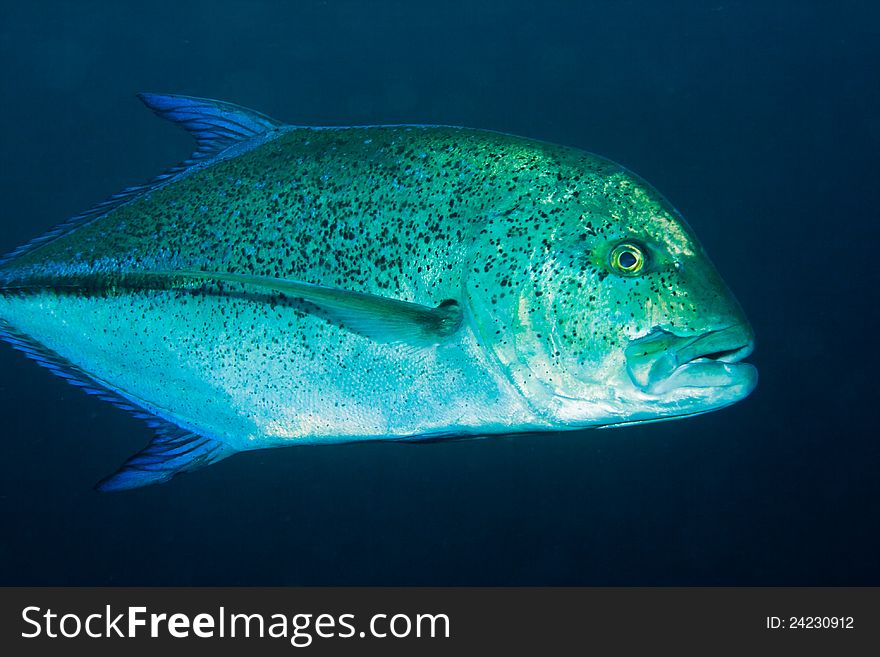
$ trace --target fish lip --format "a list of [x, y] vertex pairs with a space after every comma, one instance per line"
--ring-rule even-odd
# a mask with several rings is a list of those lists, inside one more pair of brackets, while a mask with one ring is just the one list
[[681, 366], [700, 360], [712, 361], [724, 363], [737, 363], [751, 354], [754, 348], [754, 340], [750, 327], [739, 324], [720, 329], [712, 330], [702, 334], [681, 349], [678, 355]]
[[745, 395], [752, 391], [757, 380], [757, 372], [753, 365], [742, 362], [754, 350], [754, 335], [750, 326], [744, 323], [736, 323], [694, 335], [680, 335], [657, 326], [647, 334], [630, 342], [625, 351], [627, 371], [632, 382], [637, 388], [646, 393], [659, 396], [681, 388], [717, 388], [742, 387]]

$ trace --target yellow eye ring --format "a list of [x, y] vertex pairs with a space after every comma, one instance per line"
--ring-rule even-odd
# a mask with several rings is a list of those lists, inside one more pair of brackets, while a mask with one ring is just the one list
[[632, 243], [626, 242], [617, 245], [612, 251], [610, 257], [611, 266], [614, 271], [625, 276], [631, 276], [636, 275], [641, 272], [645, 264], [645, 254], [642, 247]]

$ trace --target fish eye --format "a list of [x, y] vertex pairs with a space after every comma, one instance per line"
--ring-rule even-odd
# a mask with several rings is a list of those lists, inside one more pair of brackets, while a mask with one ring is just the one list
[[616, 246], [612, 251], [610, 257], [611, 268], [616, 272], [625, 276], [631, 276], [636, 275], [643, 269], [645, 262], [645, 253], [643, 247], [630, 242], [624, 242]]

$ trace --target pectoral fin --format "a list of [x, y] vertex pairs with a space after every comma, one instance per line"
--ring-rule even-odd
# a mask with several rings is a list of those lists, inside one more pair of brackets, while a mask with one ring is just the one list
[[432, 307], [383, 297], [366, 293], [354, 292], [286, 279], [224, 272], [183, 271], [176, 274], [203, 280], [239, 284], [307, 302], [301, 309], [316, 314], [349, 330], [378, 342], [389, 343], [401, 342], [419, 345], [438, 344], [459, 330], [462, 320], [462, 311], [459, 303], [452, 299], [443, 301], [437, 307]]

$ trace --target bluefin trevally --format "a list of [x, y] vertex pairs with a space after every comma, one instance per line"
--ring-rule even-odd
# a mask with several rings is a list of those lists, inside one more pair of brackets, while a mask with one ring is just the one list
[[162, 482], [240, 451], [272, 447], [367, 440], [431, 440], [622, 425], [692, 416], [729, 405], [747, 396], [756, 384], [756, 369], [742, 361], [753, 348], [753, 333], [743, 312], [682, 217], [655, 189], [618, 164], [584, 151], [491, 131], [432, 125], [333, 127], [290, 126], [233, 104], [182, 96], [141, 94], [146, 106], [193, 133], [198, 147], [190, 159], [143, 186], [131, 187], [0, 260], [0, 330], [4, 339], [59, 375], [147, 420], [156, 430], [155, 440], [98, 486], [106, 491]]

